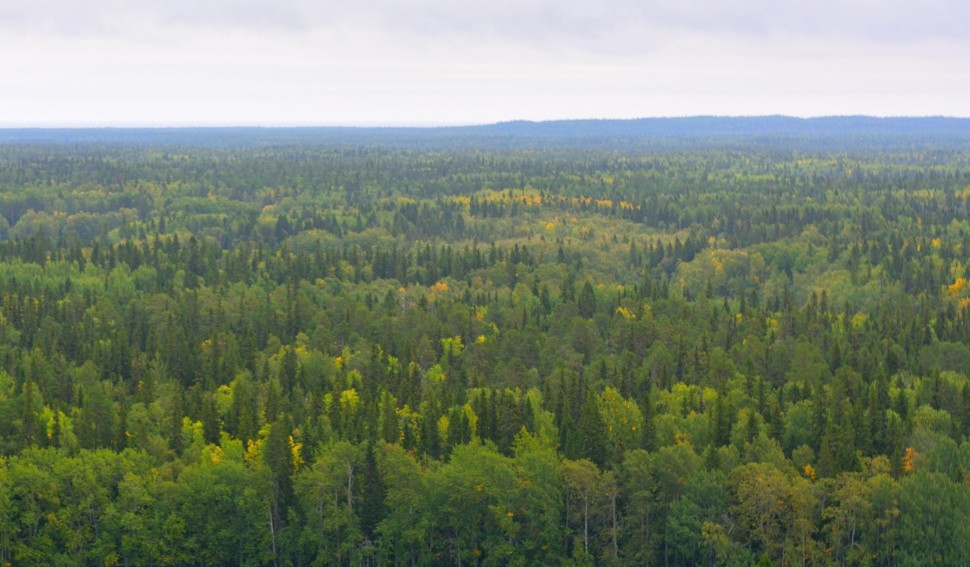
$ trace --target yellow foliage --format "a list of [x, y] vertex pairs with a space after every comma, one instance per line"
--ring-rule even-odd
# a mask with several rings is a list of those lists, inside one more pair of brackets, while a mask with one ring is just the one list
[[432, 290], [436, 292], [445, 292], [449, 291], [449, 287], [447, 283], [443, 281], [439, 281], [432, 286]]
[[[46, 405], [43, 408], [41, 418], [46, 424], [46, 436], [51, 441], [54, 437], [55, 422], [57, 421], [57, 414]], [[130, 435], [126, 430], [126, 436], [130, 436]]]
[[457, 357], [463, 353], [464, 347], [460, 335], [449, 338], [444, 338], [440, 339], [443, 352], [452, 356]]
[[[712, 251], [710, 254], [710, 259], [712, 267], [713, 267], [715, 276], [718, 277], [723, 276], [724, 272], [724, 263], [721, 257]], [[716, 241], [712, 242], [712, 246], [713, 245]]]
[[438, 432], [441, 439], [446, 439], [448, 435], [448, 431], [450, 426], [450, 421], [448, 417], [443, 415], [439, 419], [437, 423]]
[[903, 467], [903, 471], [908, 472], [912, 472], [915, 470], [916, 462], [919, 456], [919, 454], [914, 448], [910, 447], [906, 447], [902, 462]]
[[339, 398], [339, 401], [341, 408], [352, 409], [356, 409], [360, 404], [360, 398], [355, 388], [349, 388], [349, 389], [342, 391]]
[[767, 326], [769, 330], [773, 332], [777, 332], [779, 328], [779, 322], [774, 318], [768, 318], [767, 322]]
[[261, 462], [261, 457], [262, 453], [261, 451], [263, 442], [260, 438], [259, 440], [248, 440], [247, 449], [243, 461], [251, 466], [257, 466], [257, 464]]
[[966, 290], [968, 285], [968, 281], [963, 277], [957, 277], [952, 285], [948, 286], [948, 290], [951, 296], [958, 296]]
[[620, 306], [616, 308], [616, 313], [620, 315], [627, 320], [632, 320], [636, 319], [636, 315], [624, 307]]
[[444, 382], [446, 378], [446, 374], [445, 373], [439, 364], [435, 364], [426, 372], [426, 376], [430, 382]]
[[304, 360], [308, 356], [309, 352], [305, 344], [299, 344], [294, 350], [294, 352], [300, 360]]
[[465, 403], [462, 410], [467, 419], [472, 431], [477, 431], [478, 421], [478, 416], [477, 416], [469, 403]]
[[808, 478], [815, 480], [816, 478], [816, 472], [814, 468], [813, 468], [811, 464], [805, 464], [803, 468], [804, 475]]
[[291, 453], [291, 459], [294, 470], [299, 469], [304, 463], [302, 456], [302, 450], [303, 444], [295, 441], [292, 435], [289, 438], [289, 442]]

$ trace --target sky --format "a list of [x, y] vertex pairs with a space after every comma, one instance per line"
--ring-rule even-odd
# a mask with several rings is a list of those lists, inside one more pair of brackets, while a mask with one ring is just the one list
[[0, 0], [0, 126], [141, 126], [446, 125], [490, 123], [500, 121], [710, 115], [785, 115], [970, 116], [970, 2], [959, 0], [481, 0]]

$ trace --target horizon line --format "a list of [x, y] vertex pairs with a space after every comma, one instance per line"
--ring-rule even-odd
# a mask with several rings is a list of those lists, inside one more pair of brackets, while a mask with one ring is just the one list
[[304, 123], [298, 122], [252, 123], [216, 122], [210, 123], [174, 122], [46, 122], [0, 123], [0, 130], [89, 130], [164, 129], [368, 129], [438, 129], [480, 127], [520, 123], [542, 124], [572, 122], [631, 122], [648, 120], [733, 119], [779, 118], [808, 121], [821, 119], [860, 118], [884, 120], [919, 119], [969, 120], [970, 115], [962, 116], [937, 114], [909, 115], [837, 114], [805, 115], [776, 114], [706, 114], [646, 116], [622, 118], [598, 118], [594, 117], [541, 119], [516, 118], [485, 122], [386, 122]]

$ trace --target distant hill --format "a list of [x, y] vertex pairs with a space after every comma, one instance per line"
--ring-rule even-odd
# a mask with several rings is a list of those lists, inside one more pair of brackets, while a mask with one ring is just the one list
[[728, 117], [699, 116], [679, 118], [647, 118], [624, 120], [606, 120], [514, 121], [472, 126], [418, 128], [414, 127], [298, 127], [264, 128], [260, 127], [126, 128], [0, 129], [0, 144], [118, 144], [215, 147], [270, 146], [305, 144], [370, 145], [451, 147], [466, 146], [499, 147], [593, 147], [627, 149], [670, 149], [700, 147], [768, 147], [841, 150], [926, 146], [949, 148], [970, 146], [970, 118], [912, 117], [882, 118], [863, 116], [800, 118], [780, 116]]
[[702, 137], [723, 135], [738, 136], [786, 136], [809, 135], [821, 136], [896, 135], [944, 135], [970, 136], [970, 119], [935, 117], [915, 117], [883, 118], [864, 116], [851, 116], [804, 118], [780, 116], [726, 117], [708, 116], [682, 118], [646, 118], [626, 120], [569, 120], [540, 122], [520, 121], [506, 122], [472, 128], [481, 131], [520, 136], [619, 137]]

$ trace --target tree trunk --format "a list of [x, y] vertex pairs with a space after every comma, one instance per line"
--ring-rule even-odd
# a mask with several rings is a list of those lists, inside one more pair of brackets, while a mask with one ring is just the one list
[[276, 542], [276, 529], [273, 511], [272, 504], [269, 508], [269, 524], [271, 536], [271, 543], [274, 567], [280, 567], [279, 558], [278, 558]]

